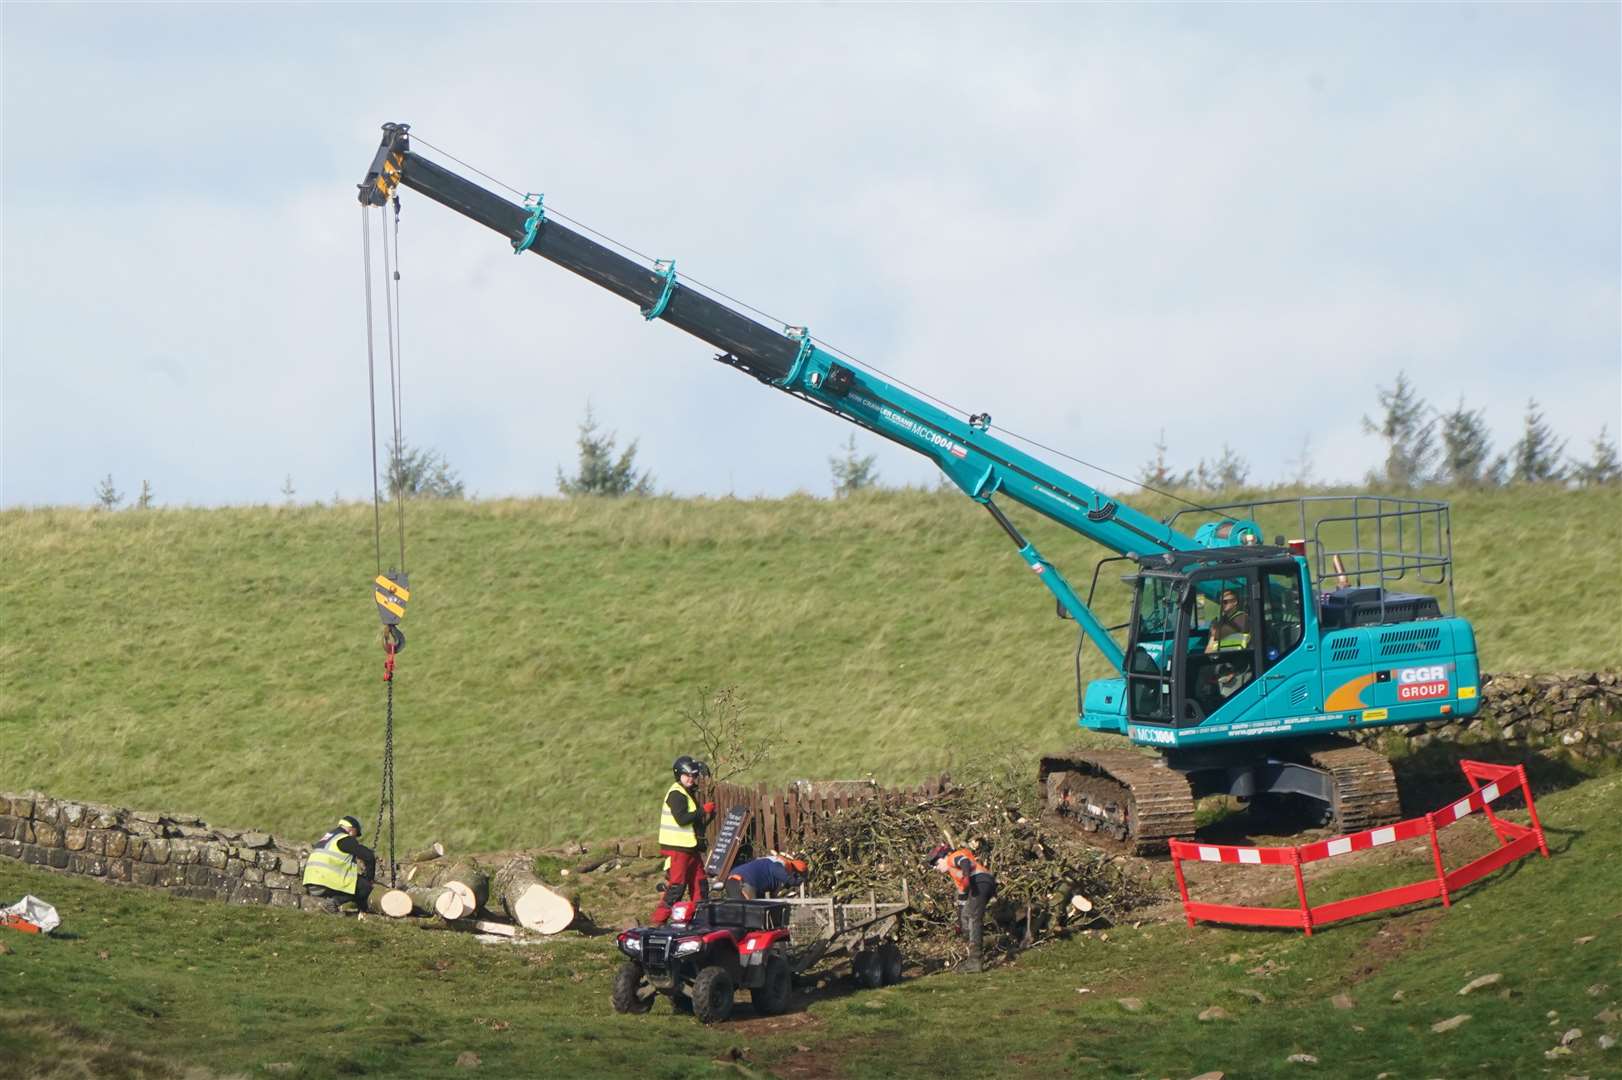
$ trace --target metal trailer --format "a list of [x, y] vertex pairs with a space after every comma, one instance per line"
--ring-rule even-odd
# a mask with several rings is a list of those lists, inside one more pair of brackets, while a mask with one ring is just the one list
[[790, 948], [787, 955], [793, 973], [800, 976], [825, 959], [844, 953], [850, 955], [852, 975], [862, 986], [873, 988], [898, 982], [905, 962], [897, 942], [901, 914], [910, 909], [910, 898], [904, 881], [900, 900], [878, 900], [875, 890], [870, 890], [866, 901], [838, 903], [831, 897], [789, 897], [782, 901], [790, 905]]

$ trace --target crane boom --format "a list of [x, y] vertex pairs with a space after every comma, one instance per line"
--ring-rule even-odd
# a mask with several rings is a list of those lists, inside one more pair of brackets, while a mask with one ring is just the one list
[[958, 417], [870, 372], [843, 362], [817, 345], [803, 328], [773, 329], [677, 281], [672, 270], [650, 269], [544, 216], [544, 207], [516, 204], [410, 150], [408, 125], [388, 124], [368, 178], [359, 187], [362, 204], [382, 205], [399, 185], [414, 190], [507, 237], [517, 249], [526, 249], [639, 306], [646, 316], [658, 318], [723, 351], [716, 358], [777, 389], [832, 412], [932, 460], [965, 494], [986, 507], [1066, 613], [1074, 618], [1117, 671], [1122, 671], [1123, 650], [1055, 567], [1017, 529], [993, 500], [998, 493], [1120, 554], [1137, 556], [1260, 541], [1260, 531], [1247, 521], [1204, 543], [1128, 506], [991, 434], [989, 414]]

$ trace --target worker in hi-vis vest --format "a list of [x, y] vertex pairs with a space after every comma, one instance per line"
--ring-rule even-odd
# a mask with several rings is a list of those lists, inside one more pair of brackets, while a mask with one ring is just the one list
[[1250, 648], [1248, 613], [1245, 607], [1245, 596], [1240, 590], [1224, 586], [1219, 595], [1219, 614], [1212, 624], [1204, 652], [1209, 653]]
[[363, 910], [375, 877], [376, 861], [374, 852], [360, 842], [362, 827], [357, 817], [346, 815], [316, 842], [306, 863], [302, 880], [306, 894], [331, 900], [337, 905], [352, 900]]
[[968, 940], [969, 952], [967, 959], [958, 966], [959, 971], [980, 972], [984, 962], [982, 953], [985, 914], [988, 903], [995, 896], [998, 887], [994, 875], [976, 857], [972, 850], [965, 848], [952, 849], [944, 843], [932, 848], [926, 859], [926, 865], [949, 875], [956, 889], [961, 931]]
[[705, 877], [703, 863], [705, 840], [705, 824], [715, 813], [715, 804], [711, 801], [699, 806], [694, 793], [701, 777], [709, 775], [708, 765], [683, 754], [673, 764], [674, 780], [667, 790], [661, 806], [658, 840], [661, 851], [667, 861], [667, 881], [651, 919], [652, 925], [662, 925], [670, 918], [672, 906], [686, 896], [694, 901], [705, 898]]

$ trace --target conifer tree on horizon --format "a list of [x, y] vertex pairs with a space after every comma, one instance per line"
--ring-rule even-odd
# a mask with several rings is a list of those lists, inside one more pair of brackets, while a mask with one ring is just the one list
[[414, 498], [459, 499], [465, 497], [465, 486], [446, 458], [436, 450], [412, 447], [409, 443], [391, 443], [389, 449], [389, 462], [386, 475], [386, 488], [389, 498]]
[[1455, 409], [1442, 415], [1440, 421], [1442, 447], [1437, 479], [1450, 485], [1467, 486], [1501, 483], [1502, 467], [1488, 466], [1491, 453], [1491, 439], [1483, 411], [1466, 409], [1462, 395]]
[[650, 473], [638, 472], [634, 464], [639, 443], [634, 439], [616, 459], [614, 455], [617, 433], [600, 434], [592, 407], [588, 400], [585, 418], [579, 426], [577, 471], [574, 477], [566, 477], [560, 467], [557, 471], [557, 486], [565, 497], [588, 496], [621, 497], [626, 495], [647, 496], [654, 494], [654, 478]]
[[1365, 415], [1361, 421], [1365, 433], [1379, 436], [1387, 445], [1383, 473], [1370, 473], [1371, 483], [1383, 483], [1400, 488], [1413, 488], [1431, 479], [1437, 453], [1435, 438], [1436, 419], [1430, 406], [1417, 392], [1400, 370], [1392, 388], [1376, 387], [1381, 413], [1378, 422]]
[[1511, 448], [1508, 458], [1511, 480], [1516, 483], [1544, 483], [1557, 482], [1565, 478], [1566, 470], [1560, 462], [1568, 440], [1556, 440], [1553, 429], [1546, 423], [1534, 397], [1529, 399], [1521, 438]]
[[863, 456], [858, 455], [853, 431], [843, 448], [843, 455], [828, 458], [833, 485], [834, 498], [845, 497], [855, 492], [876, 487], [879, 482], [879, 475], [875, 467], [876, 456], [871, 454]]
[[1192, 485], [1202, 491], [1213, 493], [1232, 491], [1243, 488], [1249, 478], [1250, 468], [1248, 461], [1224, 442], [1219, 457], [1209, 464], [1202, 457], [1192, 475]]
[[1572, 462], [1571, 475], [1579, 487], [1609, 486], [1622, 484], [1622, 461], [1619, 461], [1616, 442], [1608, 437], [1608, 425], [1603, 425], [1591, 446], [1591, 456], [1587, 462]]
[[103, 510], [111, 510], [116, 508], [123, 498], [123, 494], [116, 489], [112, 474], [110, 473], [96, 486], [95, 493], [99, 508]]
[[1167, 461], [1167, 453], [1168, 447], [1165, 440], [1165, 429], [1161, 428], [1154, 446], [1155, 456], [1140, 469], [1139, 480], [1145, 487], [1161, 491], [1188, 486], [1191, 478], [1191, 473], [1178, 473], [1170, 467]]

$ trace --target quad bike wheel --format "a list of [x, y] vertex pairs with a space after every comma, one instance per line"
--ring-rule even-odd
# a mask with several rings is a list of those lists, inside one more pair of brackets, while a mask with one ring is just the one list
[[626, 960], [615, 973], [612, 989], [612, 1004], [617, 1013], [641, 1014], [648, 1012], [652, 1007], [656, 992], [644, 977], [641, 966], [634, 961]]
[[768, 955], [765, 965], [763, 985], [750, 990], [751, 1004], [759, 1015], [779, 1015], [787, 1010], [791, 988], [791, 976], [788, 963], [781, 955]]
[[697, 1018], [706, 1025], [724, 1022], [730, 1018], [733, 1010], [735, 984], [730, 974], [723, 967], [711, 966], [701, 970], [693, 984], [691, 997], [693, 1010]]

